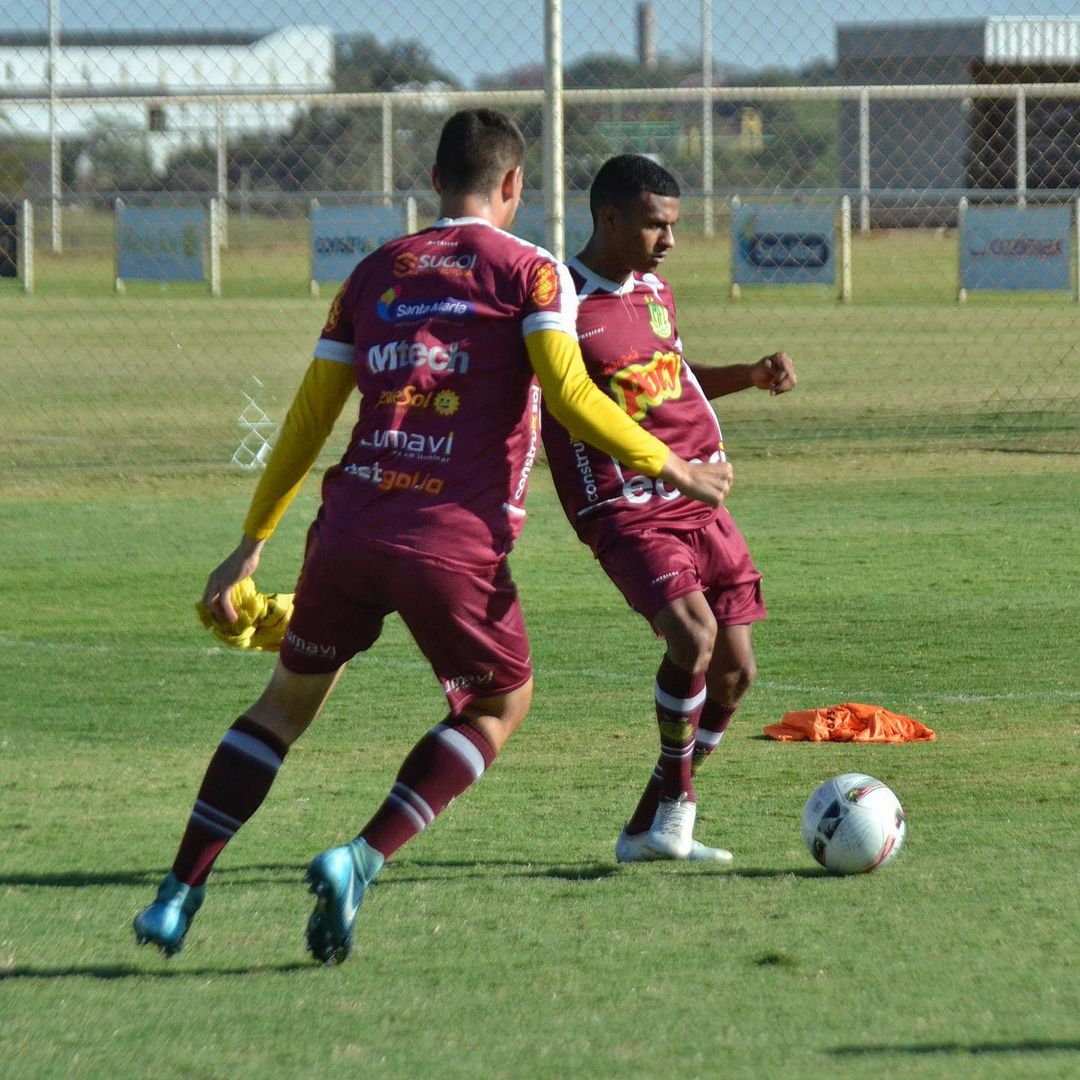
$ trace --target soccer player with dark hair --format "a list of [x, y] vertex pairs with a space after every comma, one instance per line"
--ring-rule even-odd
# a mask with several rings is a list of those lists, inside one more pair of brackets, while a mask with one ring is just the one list
[[[765, 617], [760, 578], [741, 535], [726, 507], [703, 506], [663, 479], [650, 477], [589, 444], [572, 424], [564, 425], [554, 411], [544, 425], [544, 443], [557, 491], [569, 520], [633, 609], [645, 617], [667, 646], [653, 687], [661, 754], [637, 807], [616, 843], [616, 858], [621, 862], [668, 858], [730, 864], [731, 852], [699, 843], [692, 837], [697, 805], [692, 773], [714, 751], [756, 672], [751, 640], [752, 623]], [[710, 400], [754, 386], [778, 395], [796, 384], [793, 361], [781, 351], [751, 364], [689, 367], [683, 355], [670, 286], [655, 273], [675, 243], [673, 230], [679, 218], [680, 188], [669, 172], [644, 156], [622, 155], [604, 163], [589, 192], [594, 231], [582, 252], [567, 263], [579, 296], [578, 335], [588, 373], [626, 414], [691, 461], [724, 462], [723, 439]]]
[[265, 799], [290, 746], [314, 720], [349, 660], [378, 640], [386, 614], [398, 612], [431, 664], [449, 701], [449, 714], [422, 737], [405, 759], [389, 794], [354, 840], [316, 855], [306, 874], [317, 903], [307, 925], [307, 948], [319, 962], [341, 962], [351, 951], [357, 908], [382, 864], [482, 775], [529, 709], [532, 691], [529, 642], [506, 558], [524, 522], [526, 486], [539, 448], [541, 386], [553, 415], [640, 474], [676, 486], [715, 507], [731, 482], [726, 464], [689, 464], [638, 425], [593, 385], [584, 368], [575, 335], [576, 298], [566, 269], [545, 251], [505, 233], [521, 200], [524, 143], [512, 119], [480, 108], [456, 114], [444, 126], [432, 174], [442, 217], [431, 227], [381, 246], [357, 266], [335, 299], [272, 456], [253, 496], [239, 545], [210, 575], [202, 601], [217, 619], [236, 622], [231, 589], [254, 574], [264, 545], [307, 474], [353, 389], [362, 394], [358, 418], [342, 460], [324, 475], [320, 510], [310, 529], [288, 632], [267, 688], [225, 734], [209, 764], [173, 863], [153, 902], [134, 919], [136, 938], [171, 955], [179, 950], [205, 895], [207, 877], [220, 852]]

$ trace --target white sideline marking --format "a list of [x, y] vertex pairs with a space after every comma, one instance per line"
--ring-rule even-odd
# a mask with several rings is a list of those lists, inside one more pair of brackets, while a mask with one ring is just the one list
[[[84, 645], [67, 642], [50, 642], [16, 638], [0, 635], [0, 649], [18, 647], [30, 650], [103, 655], [177, 655], [242, 657], [245, 651], [225, 646], [195, 647], [188, 646], [148, 645], [128, 650], [110, 645]], [[912, 692], [909, 697], [916, 701], [973, 704], [995, 702], [1057, 701], [1080, 701], [1080, 689], [993, 694]], [[855, 690], [808, 684], [772, 682], [766, 679], [756, 679], [754, 686], [764, 690], [818, 695], [849, 701], [894, 697], [893, 692], [877, 690]], [[615, 684], [625, 684], [625, 676], [609, 670], [548, 668], [536, 667], [534, 672], [541, 677], [574, 677]], [[362, 655], [356, 662], [368, 665], [422, 671], [431, 670], [426, 663]]]

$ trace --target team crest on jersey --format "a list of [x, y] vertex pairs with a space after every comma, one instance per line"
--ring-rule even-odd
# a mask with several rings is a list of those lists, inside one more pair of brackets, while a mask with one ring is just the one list
[[649, 362], [641, 364], [632, 364], [623, 368], [612, 377], [610, 385], [616, 400], [632, 419], [640, 422], [649, 410], [665, 401], [679, 399], [682, 393], [681, 380], [681, 355], [675, 351], [662, 352], [657, 350]]
[[669, 313], [666, 307], [657, 300], [650, 297], [646, 302], [649, 314], [650, 327], [655, 335], [660, 338], [669, 338], [673, 332]]
[[343, 297], [346, 286], [344, 283], [339, 289], [332, 302], [324, 329], [324, 334], [333, 331], [337, 326], [340, 321], [342, 311]]
[[395, 258], [393, 266], [393, 272], [396, 277], [404, 276], [410, 273], [416, 267], [418, 260], [418, 256], [409, 250], [401, 253]]
[[538, 269], [533, 283], [531, 295], [533, 302], [539, 307], [548, 307], [555, 299], [558, 292], [558, 279], [556, 267], [549, 263], [542, 263]]

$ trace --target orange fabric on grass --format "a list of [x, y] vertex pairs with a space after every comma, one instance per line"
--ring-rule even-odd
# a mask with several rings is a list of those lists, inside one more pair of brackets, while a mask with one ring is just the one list
[[888, 711], [878, 705], [857, 703], [843, 703], [829, 708], [785, 712], [781, 723], [765, 726], [764, 733], [770, 738], [782, 741], [847, 741], [881, 743], [888, 742], [931, 741], [936, 739], [936, 733], [918, 721], [906, 716]]

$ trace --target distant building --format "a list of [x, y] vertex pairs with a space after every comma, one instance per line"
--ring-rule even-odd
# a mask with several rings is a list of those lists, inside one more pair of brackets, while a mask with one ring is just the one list
[[[149, 106], [137, 101], [63, 105], [56, 110], [60, 139], [82, 141], [104, 126], [140, 133], [156, 169], [162, 170], [171, 152], [216, 141], [219, 118], [214, 104], [169, 104], [172, 95], [218, 92], [241, 96], [224, 111], [225, 132], [231, 136], [278, 133], [287, 130], [308, 108], [299, 102], [263, 103], [250, 99], [260, 94], [329, 92], [334, 89], [335, 40], [332, 31], [316, 27], [292, 27], [264, 35], [227, 33], [64, 33], [61, 38], [55, 79], [58, 96], [88, 98], [155, 96], [161, 100]], [[47, 34], [39, 33], [0, 33], [0, 135], [41, 139], [49, 136], [49, 105], [24, 100], [48, 96], [49, 43]]]
[[[1080, 82], [1080, 18], [988, 18], [975, 21], [878, 24], [840, 24], [837, 29], [838, 81], [847, 85], [944, 84], [948, 85]], [[870, 187], [874, 189], [1015, 189], [1017, 185], [1016, 108], [1014, 99], [976, 98], [945, 100], [870, 100]], [[1031, 191], [1080, 188], [1080, 99], [1029, 99], [1027, 103], [1027, 186]], [[842, 103], [839, 128], [840, 184], [851, 189], [859, 186], [859, 112], [857, 103]]]

